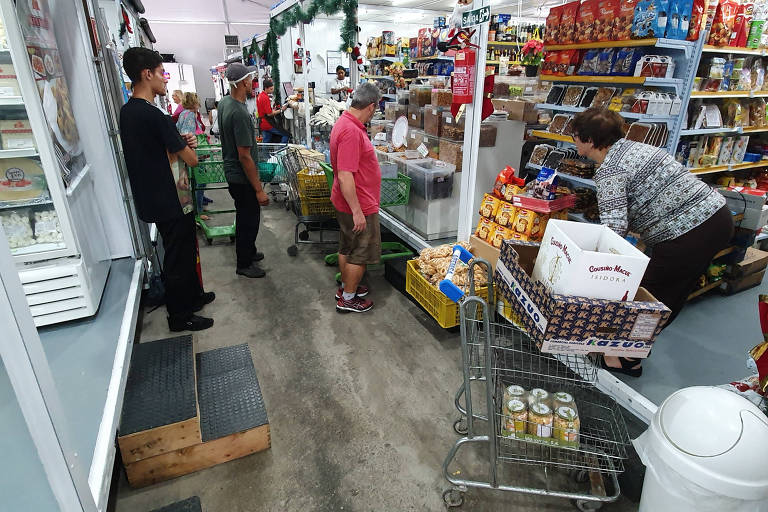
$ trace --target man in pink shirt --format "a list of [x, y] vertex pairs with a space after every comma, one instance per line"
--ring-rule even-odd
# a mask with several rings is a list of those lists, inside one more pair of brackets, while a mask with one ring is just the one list
[[380, 93], [376, 85], [367, 82], [358, 86], [353, 95], [350, 108], [344, 112], [334, 125], [330, 140], [331, 163], [334, 170], [334, 179], [331, 195], [340, 228], [339, 256], [342, 284], [336, 295], [336, 309], [340, 312], [364, 312], [373, 308], [373, 302], [364, 298], [368, 293], [367, 287], [359, 285], [367, 265], [380, 263], [381, 251], [381, 242], [379, 220], [379, 211], [381, 180], [381, 172], [374, 149], [368, 137], [365, 126], [372, 118], [380, 100]]

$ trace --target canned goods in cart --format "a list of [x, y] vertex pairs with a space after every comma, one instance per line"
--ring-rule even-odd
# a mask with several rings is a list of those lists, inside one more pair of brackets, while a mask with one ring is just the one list
[[541, 438], [552, 438], [553, 415], [550, 407], [543, 403], [537, 402], [530, 406], [528, 417], [528, 433]]
[[507, 404], [510, 400], [517, 399], [522, 401], [525, 397], [526, 391], [522, 386], [516, 385], [511, 385], [506, 387], [504, 391], [504, 401], [503, 403]]
[[575, 404], [573, 396], [569, 393], [565, 392], [555, 392], [553, 395], [553, 408], [557, 411], [560, 407], [564, 406], [574, 408], [574, 404]]
[[550, 394], [546, 390], [539, 388], [534, 388], [530, 390], [529, 399], [529, 404], [539, 403], [543, 403], [549, 407], [551, 405], [550, 400]]
[[579, 438], [580, 422], [577, 412], [574, 408], [566, 406], [557, 407], [554, 417], [553, 424], [554, 438], [557, 440], [570, 443], [577, 443]]
[[520, 399], [512, 399], [505, 403], [503, 412], [502, 433], [503, 437], [513, 437], [522, 436], [526, 431], [526, 424], [528, 420], [528, 412], [526, 404]]

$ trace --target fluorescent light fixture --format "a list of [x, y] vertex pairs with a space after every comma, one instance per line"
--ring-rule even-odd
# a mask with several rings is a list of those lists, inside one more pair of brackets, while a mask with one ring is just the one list
[[402, 5], [411, 1], [412, 0], [392, 0], [392, 4], [393, 6], [397, 6]]

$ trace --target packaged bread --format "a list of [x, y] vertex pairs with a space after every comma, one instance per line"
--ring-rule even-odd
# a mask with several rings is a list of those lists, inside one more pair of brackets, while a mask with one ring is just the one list
[[532, 225], [529, 236], [531, 241], [539, 241], [542, 239], [547, 223], [549, 219], [549, 215], [545, 213], [533, 212], [537, 214], [533, 219]]
[[475, 232], [475, 236], [482, 240], [488, 240], [488, 237], [495, 229], [496, 224], [491, 220], [484, 217], [481, 217], [479, 221]]
[[513, 238], [513, 231], [508, 228], [503, 226], [495, 225], [495, 228], [493, 232], [489, 237], [488, 242], [492, 245], [497, 248], [501, 248], [503, 241]]
[[485, 193], [480, 208], [479, 212], [481, 216], [492, 220], [496, 218], [498, 210], [502, 203], [500, 199], [491, 194]]
[[496, 215], [495, 220], [498, 225], [503, 227], [507, 227], [511, 226], [515, 218], [516, 211], [516, 207], [512, 204], [506, 201], [502, 201], [497, 211]]
[[513, 226], [513, 230], [515, 234], [525, 235], [527, 237], [530, 235], [534, 219], [538, 214], [534, 211], [522, 208], [517, 208], [514, 219]]

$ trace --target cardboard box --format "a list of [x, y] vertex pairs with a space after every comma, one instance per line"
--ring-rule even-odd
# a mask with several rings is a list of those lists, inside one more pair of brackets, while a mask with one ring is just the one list
[[743, 260], [742, 261], [731, 266], [729, 273], [729, 278], [739, 278], [753, 274], [764, 270], [768, 265], [768, 253], [755, 248], [749, 247]]
[[540, 342], [542, 352], [587, 354], [594, 351], [609, 355], [646, 358], [652, 345], [672, 312], [643, 288], [638, 289], [635, 301], [614, 301], [552, 294], [540, 283], [534, 281], [531, 276], [539, 250], [539, 243], [507, 241], [503, 244], [494, 275], [494, 283], [499, 294], [512, 305], [514, 315], [520, 318], [522, 326], [532, 338]]
[[724, 280], [720, 288], [722, 292], [728, 295], [740, 292], [761, 284], [766, 271], [761, 269], [761, 271], [735, 279]]
[[768, 224], [768, 204], [759, 209], [750, 209], [744, 210], [744, 216], [742, 220], [737, 222], [736, 225], [741, 228], [744, 228], [756, 231]]
[[726, 198], [727, 206], [734, 212], [739, 213], [746, 209], [753, 209], [760, 210], [765, 205], [768, 198], [768, 192], [764, 190], [745, 187], [728, 187], [717, 190]]
[[495, 110], [500, 110], [508, 113], [508, 118], [512, 120], [525, 121], [526, 117], [530, 120], [535, 112], [538, 120], [538, 114], [535, 108], [535, 104], [527, 101], [514, 99], [491, 99]]
[[485, 241], [472, 234], [469, 241], [472, 248], [472, 253], [476, 256], [488, 261], [492, 266], [495, 269], [500, 252], [500, 249], [494, 247]]
[[547, 225], [532, 276], [553, 293], [567, 295], [612, 300], [633, 300], [648, 264], [649, 258], [609, 228], [603, 225], [568, 221], [553, 219]]

